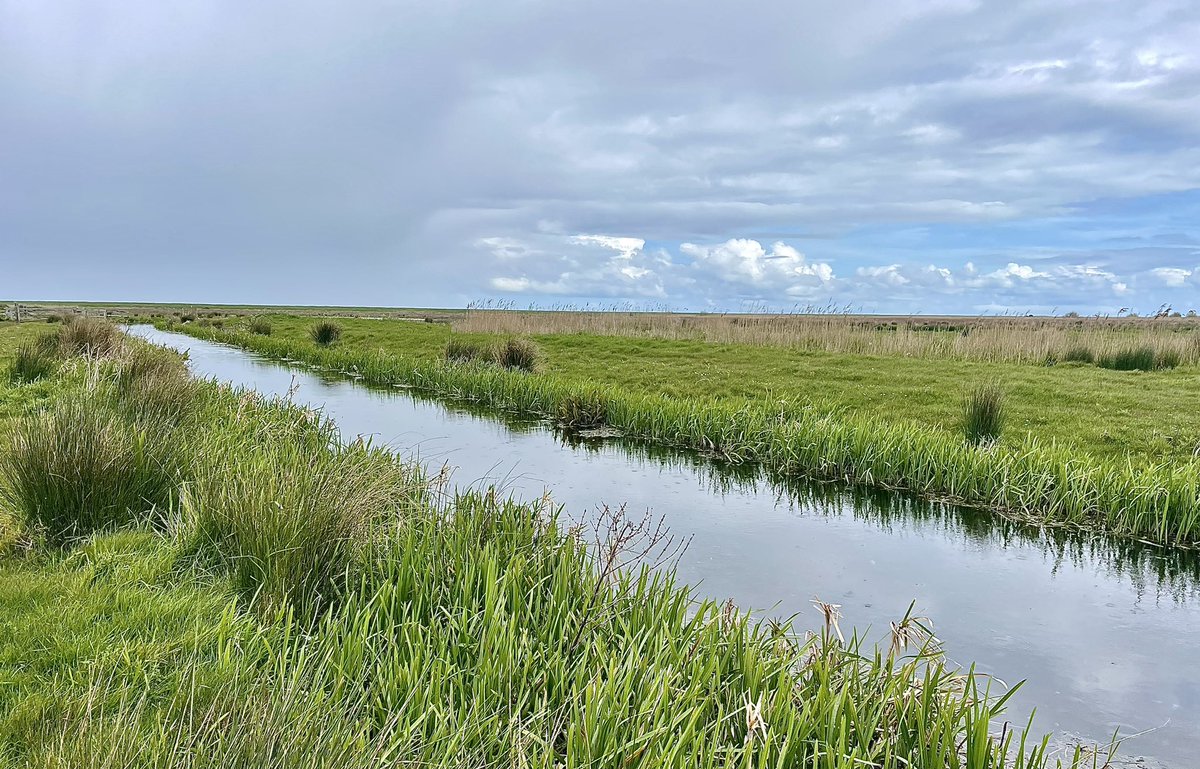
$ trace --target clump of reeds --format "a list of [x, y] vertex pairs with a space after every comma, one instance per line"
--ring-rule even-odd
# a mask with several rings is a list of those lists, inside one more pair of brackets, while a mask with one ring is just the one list
[[195, 552], [211, 555], [231, 567], [236, 588], [265, 610], [291, 605], [311, 617], [334, 600], [348, 579], [360, 573], [376, 526], [401, 509], [412, 473], [389, 455], [360, 444], [344, 447], [314, 446], [311, 441], [267, 440], [259, 445], [210, 450], [211, 461], [196, 470], [196, 478], [185, 488], [181, 508], [186, 525], [192, 532]]
[[563, 398], [556, 406], [555, 421], [564, 427], [575, 430], [596, 429], [605, 426], [607, 422], [607, 402], [600, 390], [587, 393], [573, 393]]
[[475, 361], [485, 361], [491, 358], [491, 351], [488, 346], [482, 343], [453, 336], [448, 341], [443, 355], [447, 361], [455, 363], [463, 363]]
[[259, 316], [251, 319], [247, 324], [247, 328], [251, 333], [259, 335], [268, 336], [272, 334], [272, 324], [267, 318]]
[[1096, 358], [1095, 354], [1091, 348], [1085, 345], [1076, 345], [1067, 349], [1062, 355], [1061, 360], [1065, 362], [1073, 362], [1090, 364], [1094, 363]]
[[1169, 349], [1157, 350], [1152, 345], [1141, 345], [1125, 348], [1101, 357], [1097, 362], [1102, 367], [1117, 370], [1129, 371], [1133, 370], [1148, 371], [1173, 368], [1179, 364], [1180, 356], [1178, 352]]
[[495, 350], [495, 359], [498, 364], [506, 368], [532, 372], [536, 370], [541, 358], [540, 347], [530, 339], [513, 338], [500, 343]]
[[325, 320], [317, 322], [310, 330], [310, 337], [317, 345], [325, 347], [331, 346], [341, 338], [343, 331], [342, 327], [338, 323], [331, 321]]
[[451, 337], [446, 346], [444, 356], [447, 361], [457, 363], [478, 362], [495, 364], [506, 368], [531, 372], [536, 370], [541, 359], [541, 350], [532, 340], [517, 338], [508, 339], [498, 343], [492, 344], [455, 337]]
[[131, 344], [116, 364], [116, 401], [126, 415], [157, 430], [169, 430], [195, 412], [198, 401], [198, 384], [190, 375], [182, 357], [178, 353], [147, 344]]
[[47, 412], [18, 419], [13, 423], [0, 456], [0, 492], [7, 504], [50, 541], [59, 543], [103, 529], [124, 525], [169, 509], [177, 486], [172, 446], [160, 434], [132, 425], [98, 403], [80, 398], [64, 402]]
[[60, 364], [58, 353], [58, 340], [55, 334], [47, 333], [32, 341], [25, 342], [18, 347], [9, 366], [9, 381], [15, 384], [32, 382], [49, 376], [56, 372]]
[[962, 427], [964, 435], [968, 443], [974, 445], [993, 444], [999, 440], [1004, 424], [1003, 390], [998, 385], [990, 384], [978, 387], [965, 399], [963, 408]]
[[123, 342], [123, 336], [117, 327], [109, 321], [97, 318], [77, 317], [62, 326], [58, 329], [58, 342], [63, 355], [81, 355], [89, 357], [110, 357], [120, 352]]

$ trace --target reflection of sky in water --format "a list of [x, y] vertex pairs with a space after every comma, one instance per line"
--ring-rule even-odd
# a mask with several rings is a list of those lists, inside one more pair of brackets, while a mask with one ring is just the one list
[[[899, 495], [802, 482], [773, 483], [754, 470], [721, 467], [694, 454], [613, 441], [566, 447], [564, 438], [538, 422], [478, 414], [414, 397], [402, 390], [383, 392], [304, 370], [296, 372], [298, 401], [323, 408], [347, 436], [367, 435], [412, 454], [431, 466], [452, 465], [458, 485], [498, 482], [515, 495], [533, 499], [548, 488], [570, 517], [583, 520], [603, 504], [664, 517], [673, 533], [691, 538], [678, 573], [699, 592], [778, 616], [796, 615], [797, 628], [815, 628], [820, 621], [810, 604], [813, 597], [842, 605], [844, 622], [881, 639], [914, 599], [917, 613], [931, 617], [950, 657], [1011, 682], [1028, 679], [1009, 710], [1014, 721], [1023, 722], [1030, 707], [1038, 706], [1038, 727], [1105, 740], [1118, 725], [1124, 734], [1171, 723], [1131, 743], [1126, 750], [1190, 767], [1200, 736], [1200, 671], [1190, 645], [1200, 638], [1200, 566], [1194, 556], [1109, 539], [1019, 525], [990, 514], [920, 501]], [[293, 382], [293, 372], [231, 349], [148, 330], [156, 340], [191, 350], [192, 370], [269, 393], [284, 394]]]

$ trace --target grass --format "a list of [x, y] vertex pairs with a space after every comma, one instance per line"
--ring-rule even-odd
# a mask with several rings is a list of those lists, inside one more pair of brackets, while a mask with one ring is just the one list
[[268, 336], [272, 333], [272, 324], [267, 318], [259, 316], [249, 320], [247, 324], [247, 329], [252, 333]]
[[[1166, 543], [1200, 542], [1200, 465], [1189, 455], [1089, 452], [1073, 440], [1060, 441], [1034, 430], [1022, 430], [1031, 383], [1038, 384], [1037, 405], [1050, 413], [1088, 388], [1062, 385], [1062, 378], [1078, 373], [1109, 378], [1102, 389], [1129, 387], [1140, 403], [1179, 402], [1180, 415], [1161, 413], [1158, 418], [1185, 427], [1192, 418], [1186, 378], [1175, 373], [1134, 375], [1108, 371], [991, 364], [958, 364], [918, 360], [801, 356], [808, 373], [797, 378], [782, 352], [678, 343], [617, 341], [624, 349], [613, 351], [611, 338], [581, 336], [538, 339], [548, 355], [543, 375], [533, 377], [496, 368], [446, 365], [436, 352], [443, 344], [424, 324], [347, 321], [347, 340], [336, 350], [324, 350], [296, 337], [282, 319], [270, 340], [245, 334], [192, 331], [196, 335], [236, 344], [268, 355], [301, 360], [337, 371], [356, 370], [368, 384], [406, 384], [446, 397], [473, 400], [490, 407], [557, 419], [569, 415], [575, 403], [592, 403], [603, 409], [605, 423], [632, 437], [714, 453], [734, 462], [757, 462], [778, 473], [862, 483], [960, 501], [1046, 522], [1103, 529]], [[946, 396], [965, 376], [1006, 381], [1005, 417], [1008, 428], [997, 445], [984, 448], [963, 443], [959, 399]], [[849, 396], [871, 383], [888, 388], [896, 411], [933, 397], [939, 409], [950, 408], [949, 424], [931, 429], [917, 420], [844, 407], [829, 398], [816, 399], [814, 391], [839, 393], [837, 370], [859, 372]], [[938, 387], [912, 398], [896, 386], [914, 365]], [[780, 382], [781, 390], [748, 398], [741, 387], [756, 380]], [[1103, 396], [1086, 404], [1090, 417], [1105, 419], [1108, 426], [1128, 415], [1103, 411]], [[655, 373], [652, 384], [644, 381], [648, 371]], [[612, 363], [620, 355], [630, 366]], [[662, 357], [649, 362], [647, 350]], [[401, 345], [405, 354], [390, 353]]]
[[236, 589], [263, 607], [294, 606], [303, 614], [313, 615], [334, 600], [339, 588], [361, 575], [373, 535], [383, 521], [396, 518], [411, 498], [418, 498], [419, 478], [410, 482], [411, 471], [389, 455], [360, 444], [329, 448], [328, 432], [315, 427], [303, 441], [271, 442], [234, 451], [222, 446], [215, 461], [206, 464], [183, 492], [182, 512], [197, 552], [212, 552], [231, 568]]
[[[641, 339], [585, 334], [551, 334], [532, 337], [542, 352], [539, 375], [685, 401], [706, 400], [729, 402], [800, 400], [830, 412], [852, 414], [933, 432], [958, 433], [961, 419], [960, 396], [963, 381], [1004, 381], [1007, 394], [1008, 430], [1002, 444], [1019, 445], [1027, 435], [1070, 448], [1082, 457], [1117, 461], [1163, 459], [1189, 462], [1200, 443], [1200, 410], [1193, 408], [1195, 367], [1145, 372], [1118, 372], [1097, 367], [1022, 365], [1004, 363], [844, 354], [682, 340]], [[449, 332], [443, 324], [345, 318], [342, 347], [364, 354], [384, 353], [429, 362], [444, 359], [447, 342], [485, 348], [507, 337]], [[274, 336], [285, 342], [306, 342], [310, 320], [301, 317], [273, 316]]]
[[814, 352], [1032, 364], [1064, 359], [1071, 349], [1087, 348], [1094, 358], [1104, 358], [1132, 345], [1149, 347], [1164, 360], [1174, 359], [1189, 365], [1200, 363], [1200, 322], [1193, 318], [1171, 317], [1140, 318], [1132, 317], [891, 317], [852, 315], [827, 306], [780, 314], [711, 314], [578, 310], [566, 308], [555, 311], [515, 311], [472, 308], [454, 321], [456, 331], [494, 335], [542, 335], [571, 334], [774, 347]]
[[342, 335], [342, 327], [337, 323], [330, 321], [320, 321], [312, 326], [310, 333], [310, 337], [315, 344], [327, 347], [338, 341]]
[[1149, 344], [1134, 347], [1125, 348], [1099, 358], [1096, 362], [1100, 367], [1122, 371], [1150, 371], [1174, 368], [1179, 365], [1181, 357], [1177, 351], [1171, 350], [1158, 350]]
[[998, 385], [980, 385], [964, 400], [963, 413], [963, 432], [968, 443], [978, 446], [995, 444], [1000, 438], [1004, 423], [1004, 392]]
[[51, 375], [57, 371], [59, 361], [56, 353], [57, 339], [54, 335], [43, 335], [35, 340], [26, 342], [19, 346], [9, 366], [9, 380], [14, 384], [33, 382]]
[[49, 412], [21, 418], [11, 427], [7, 443], [0, 452], [0, 500], [21, 514], [27, 523], [53, 543], [60, 543], [106, 529], [112, 529], [164, 513], [172, 504], [176, 485], [171, 450], [146, 430], [129, 425], [108, 410], [91, 403], [74, 401], [58, 405]]
[[[839, 628], [831, 607], [824, 632], [809, 638], [711, 601], [695, 602], [669, 572], [621, 566], [646, 543], [637, 536], [615, 535], [594, 549], [560, 526], [554, 509], [501, 499], [492, 490], [449, 497], [389, 456], [363, 445], [339, 446], [326, 424], [298, 407], [201, 382], [188, 430], [147, 435], [148, 442], [180, 444], [179, 489], [185, 513], [161, 530], [128, 525], [87, 537], [68, 549], [45, 549], [0, 560], [0, 758], [14, 766], [172, 767], [599, 766], [648, 767], [820, 766], [826, 769], [926, 767], [1039, 769], [1049, 764], [1045, 742], [1014, 732], [992, 733], [1006, 702], [991, 693], [986, 678], [946, 664], [920, 618], [905, 616], [879, 647]], [[120, 382], [134, 370], [115, 359], [75, 359], [49, 382], [15, 388], [24, 395], [54, 385], [53, 413], [85, 407], [140, 423], [119, 408]], [[488, 367], [471, 373], [506, 381], [531, 381], [524, 375]], [[107, 445], [91, 442], [89, 451], [105, 457]]]

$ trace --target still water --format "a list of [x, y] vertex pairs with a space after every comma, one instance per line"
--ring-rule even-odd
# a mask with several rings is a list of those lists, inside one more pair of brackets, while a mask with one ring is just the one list
[[457, 485], [498, 484], [516, 496], [532, 499], [548, 491], [573, 519], [585, 520], [603, 505], [663, 518], [673, 534], [691, 539], [678, 564], [679, 575], [700, 594], [733, 601], [764, 616], [795, 617], [796, 628], [817, 628], [822, 620], [811, 604], [814, 598], [841, 605], [843, 629], [853, 626], [880, 640], [914, 600], [917, 615], [930, 617], [949, 657], [1011, 683], [1027, 680], [1010, 705], [1010, 717], [1020, 725], [1036, 705], [1035, 731], [1106, 742], [1117, 728], [1123, 736], [1144, 732], [1121, 747], [1122, 757], [1147, 756], [1146, 766], [1200, 766], [1200, 562], [1194, 554], [1014, 524], [982, 512], [890, 494], [771, 479], [756, 471], [724, 467], [698, 455], [616, 440], [566, 441], [547, 424], [458, 407], [407, 392], [369, 389], [344, 378], [265, 360], [240, 350], [138, 325], [131, 331], [159, 344], [187, 351], [193, 373], [278, 396], [293, 389], [296, 402], [323, 409], [347, 437], [368, 436], [437, 469], [450, 464]]

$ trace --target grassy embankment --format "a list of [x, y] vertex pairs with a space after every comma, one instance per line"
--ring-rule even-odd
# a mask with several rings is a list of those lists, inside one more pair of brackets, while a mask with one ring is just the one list
[[[713, 602], [694, 603], [670, 575], [615, 567], [637, 542], [592, 550], [555, 525], [553, 511], [475, 493], [451, 498], [391, 455], [361, 444], [341, 446], [331, 426], [300, 408], [188, 379], [178, 357], [121, 340], [95, 326], [38, 346], [58, 365], [34, 382], [0, 382], [8, 409], [0, 426], [0, 500], [11, 531], [0, 559], [0, 763], [34, 767], [716, 766], [1045, 767], [1044, 744], [1022, 744], [1011, 729], [993, 735], [1003, 703], [987, 697], [986, 679], [945, 668], [917, 619], [901, 620], [884, 649], [841, 638], [832, 615], [823, 635], [804, 639]], [[2, 365], [12, 364], [11, 325], [0, 325]]]
[[[318, 347], [307, 338], [311, 320], [272, 315], [269, 334], [248, 333], [235, 324], [220, 328], [184, 324], [176, 329], [260, 352], [360, 374], [370, 383], [414, 385], [440, 395], [475, 400], [494, 407], [543, 415], [576, 426], [608, 425], [649, 440], [717, 452], [735, 461], [759, 461], [779, 472], [845, 480], [964, 501], [1047, 522], [1096, 527], [1166, 543], [1191, 544], [1200, 541], [1200, 464], [1193, 455], [1200, 437], [1200, 412], [1193, 407], [1199, 389], [1196, 367], [1182, 366], [1168, 371], [1116, 371], [1080, 364], [1048, 366], [820, 353], [758, 346], [568, 334], [533, 337], [543, 353], [536, 375], [494, 366], [445, 362], [449, 330], [440, 324], [342, 319], [342, 339], [332, 347]], [[960, 428], [963, 395], [983, 383], [999, 383], [1005, 393], [1006, 429], [998, 444], [968, 445]], [[495, 342], [503, 337], [455, 333], [456, 347]]]

